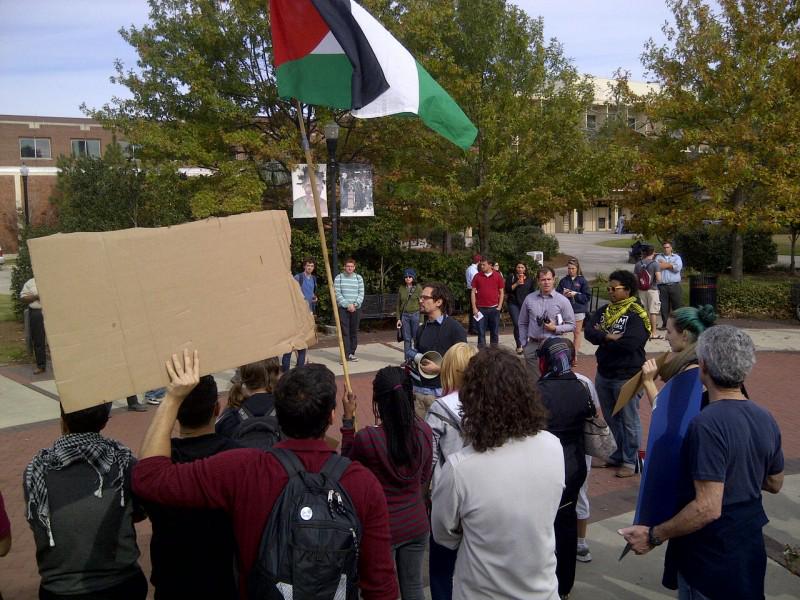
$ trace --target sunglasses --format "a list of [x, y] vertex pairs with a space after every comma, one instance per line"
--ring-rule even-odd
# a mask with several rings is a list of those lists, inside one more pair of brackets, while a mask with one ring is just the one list
[[617, 290], [620, 289], [625, 289], [625, 286], [620, 286], [608, 286], [607, 289], [608, 292], [612, 292]]

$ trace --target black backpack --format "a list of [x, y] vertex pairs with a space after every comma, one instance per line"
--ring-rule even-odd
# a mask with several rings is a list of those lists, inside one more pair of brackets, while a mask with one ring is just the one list
[[289, 480], [274, 505], [260, 542], [258, 557], [249, 578], [248, 587], [250, 600], [357, 600], [359, 548], [362, 534], [361, 525], [351, 499], [338, 481], [352, 461], [333, 453], [319, 473], [309, 473], [295, 454], [287, 449], [273, 447], [270, 451], [286, 470]]
[[256, 416], [243, 405], [235, 412], [240, 422], [231, 435], [231, 439], [237, 442], [241, 447], [268, 450], [283, 437], [278, 422], [274, 406], [268, 414], [260, 416]]

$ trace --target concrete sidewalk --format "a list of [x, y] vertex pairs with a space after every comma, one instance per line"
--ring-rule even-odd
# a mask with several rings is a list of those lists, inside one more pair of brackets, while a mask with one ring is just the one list
[[[57, 393], [51, 372], [32, 378], [30, 365], [0, 366], [0, 456], [0, 489], [4, 494], [14, 533], [14, 546], [10, 555], [0, 561], [0, 590], [6, 600], [27, 600], [35, 597], [38, 586], [33, 541], [25, 519], [25, 506], [21, 491], [21, 472], [37, 449], [50, 445], [59, 434]], [[594, 561], [577, 565], [576, 585], [571, 596], [572, 600], [593, 599], [675, 598], [676, 594], [660, 586], [663, 561], [663, 548], [641, 558], [630, 553], [621, 563], [617, 560], [624, 544], [615, 530], [631, 523], [639, 484], [638, 478], [618, 479], [608, 469], [598, 469], [591, 472], [589, 490], [592, 507], [592, 520], [588, 535]], [[770, 410], [781, 427], [786, 461], [786, 482], [780, 495], [765, 495], [764, 502], [771, 521], [764, 531], [773, 547], [782, 548], [785, 543], [800, 547], [800, 415], [796, 407], [796, 385], [791, 376], [800, 364], [800, 326], [775, 329], [746, 328], [759, 348], [758, 361], [748, 382], [748, 388], [758, 402]], [[402, 343], [376, 341], [358, 346], [359, 362], [349, 363], [354, 388], [359, 398], [358, 422], [362, 426], [372, 422], [371, 397], [372, 373], [385, 365], [399, 364], [402, 359]], [[116, 409], [105, 433], [137, 450], [154, 412], [134, 413], [125, 410], [126, 403], [123, 399], [115, 402]], [[768, 561], [767, 598], [783, 600], [800, 597], [800, 579], [773, 561]], [[337, 376], [342, 373], [337, 347], [326, 347], [327, 339], [309, 351], [309, 361], [328, 365]], [[149, 575], [150, 525], [145, 521], [137, 525], [142, 566]], [[577, 370], [592, 378], [594, 372], [593, 346], [584, 343]], [[233, 370], [215, 374], [220, 390], [227, 390]], [[668, 349], [665, 341], [648, 342], [647, 352], [658, 353]], [[648, 431], [650, 409], [642, 403], [641, 411], [643, 431]], [[509, 330], [500, 340], [506, 346], [514, 346]], [[328, 432], [338, 439], [338, 422]]]

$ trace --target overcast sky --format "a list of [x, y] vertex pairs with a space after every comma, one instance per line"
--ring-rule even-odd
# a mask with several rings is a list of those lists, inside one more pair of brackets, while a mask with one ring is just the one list
[[[113, 62], [119, 57], [127, 66], [135, 66], [136, 55], [118, 34], [120, 27], [147, 22], [147, 4], [145, 0], [0, 0], [0, 114], [74, 117], [83, 116], [78, 106], [84, 101], [90, 107], [101, 107], [115, 95], [125, 96], [125, 88], [111, 84], [108, 79], [114, 72]], [[562, 42], [565, 54], [572, 59], [580, 71], [609, 78], [618, 66], [629, 70], [636, 81], [644, 78], [639, 56], [648, 37], [662, 39], [660, 27], [670, 15], [662, 0], [516, 0], [516, 4], [533, 16], [544, 18], [546, 38], [554, 37]]]

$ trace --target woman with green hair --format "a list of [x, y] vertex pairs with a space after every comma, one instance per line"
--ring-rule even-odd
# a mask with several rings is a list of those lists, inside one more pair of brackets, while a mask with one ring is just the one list
[[645, 392], [652, 406], [654, 407], [658, 391], [654, 380], [657, 374], [664, 383], [677, 374], [697, 367], [696, 343], [699, 336], [704, 330], [713, 325], [716, 320], [717, 316], [711, 304], [698, 307], [684, 307], [674, 310], [668, 318], [665, 337], [669, 344], [671, 350], [665, 363], [660, 368], [655, 359], [648, 359], [642, 367], [643, 384]]

